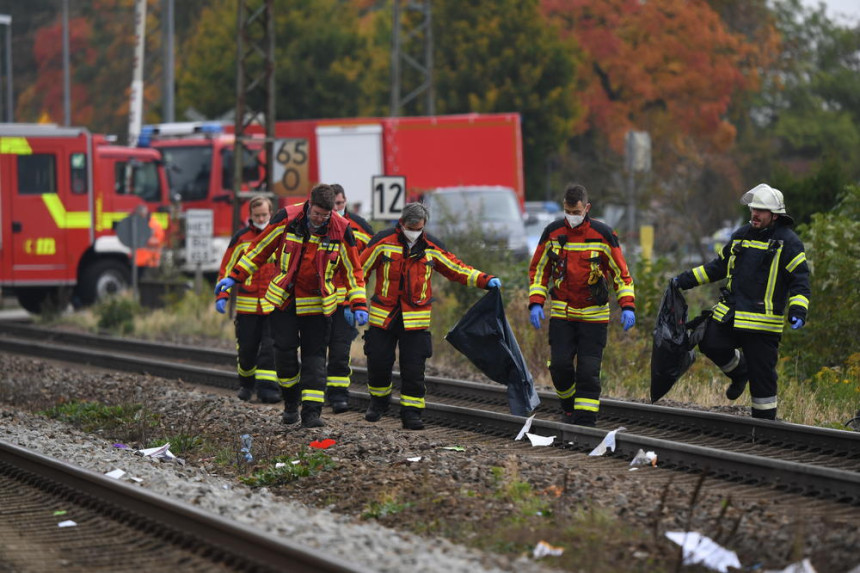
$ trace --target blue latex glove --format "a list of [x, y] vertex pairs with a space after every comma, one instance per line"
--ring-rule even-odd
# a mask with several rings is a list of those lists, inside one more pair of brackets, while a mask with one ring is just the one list
[[353, 312], [350, 307], [348, 307], [348, 306], [344, 308], [344, 317], [348, 325], [352, 327], [355, 323], [355, 319], [353, 313]]
[[369, 316], [367, 311], [361, 310], [355, 310], [354, 313], [356, 322], [358, 326], [362, 326], [367, 324]]
[[221, 280], [216, 284], [215, 289], [215, 295], [219, 294], [222, 292], [228, 291], [236, 284], [236, 280], [228, 277]]
[[487, 286], [489, 288], [501, 288], [501, 283], [500, 279], [496, 278], [493, 278], [488, 281]]
[[215, 307], [216, 307], [216, 311], [221, 314], [225, 314], [226, 310], [226, 306], [228, 301], [228, 299], [222, 299], [224, 298], [216, 300]]
[[539, 329], [541, 326], [541, 322], [545, 317], [542, 306], [535, 304], [530, 311], [530, 319], [531, 323], [535, 329]]
[[623, 326], [623, 330], [627, 331], [635, 325], [636, 320], [634, 311], [628, 309], [622, 311], [621, 318], [621, 322]]
[[789, 320], [790, 322], [791, 328], [795, 330], [799, 329], [803, 327], [805, 323], [804, 320], [796, 316], [792, 316]]

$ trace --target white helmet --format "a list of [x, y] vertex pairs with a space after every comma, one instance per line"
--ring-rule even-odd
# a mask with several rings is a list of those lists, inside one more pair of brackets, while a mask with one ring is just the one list
[[777, 214], [785, 214], [786, 212], [784, 200], [782, 192], [766, 184], [760, 184], [748, 191], [742, 196], [740, 203], [755, 209], [767, 210]]

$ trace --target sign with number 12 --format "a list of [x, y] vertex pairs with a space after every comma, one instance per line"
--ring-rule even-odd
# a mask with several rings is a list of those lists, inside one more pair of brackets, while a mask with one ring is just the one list
[[406, 187], [406, 178], [402, 176], [372, 176], [372, 198], [373, 205], [372, 214], [372, 218], [376, 220], [396, 220], [400, 218], [405, 203]]

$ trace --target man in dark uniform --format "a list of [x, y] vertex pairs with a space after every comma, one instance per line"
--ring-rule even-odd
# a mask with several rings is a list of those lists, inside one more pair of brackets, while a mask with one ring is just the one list
[[751, 215], [748, 223], [737, 229], [715, 259], [706, 264], [684, 272], [673, 279], [680, 288], [688, 289], [707, 283], [727, 279], [720, 301], [714, 306], [698, 348], [732, 380], [726, 391], [727, 399], [734, 400], [741, 396], [749, 382], [752, 401], [751, 417], [775, 420], [777, 412], [777, 371], [778, 348], [784, 326], [785, 314], [792, 329], [800, 329], [806, 322], [810, 295], [809, 272], [803, 244], [791, 228], [794, 220], [787, 214], [782, 192], [766, 184], [761, 184], [744, 194], [740, 203], [749, 206]]

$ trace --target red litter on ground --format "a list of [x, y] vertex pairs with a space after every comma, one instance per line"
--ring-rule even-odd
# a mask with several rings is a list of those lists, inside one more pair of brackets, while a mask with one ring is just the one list
[[315, 440], [310, 442], [309, 446], [316, 449], [327, 449], [332, 446], [336, 444], [336, 441], [332, 439], [326, 439], [322, 440]]

